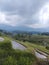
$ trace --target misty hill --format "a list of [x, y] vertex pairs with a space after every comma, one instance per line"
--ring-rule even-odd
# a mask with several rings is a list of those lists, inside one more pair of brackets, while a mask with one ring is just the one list
[[25, 31], [30, 32], [35, 31], [35, 33], [38, 32], [49, 32], [49, 28], [32, 28], [25, 26], [12, 26], [1, 24], [0, 27], [1, 30], [11, 31], [9, 32], [14, 31]]

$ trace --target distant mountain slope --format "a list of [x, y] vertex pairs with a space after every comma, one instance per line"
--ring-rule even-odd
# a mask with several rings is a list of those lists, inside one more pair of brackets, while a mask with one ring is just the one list
[[0, 25], [0, 29], [10, 31], [20, 30], [21, 31], [30, 31], [43, 32], [49, 32], [49, 28], [32, 28], [24, 26], [14, 26], [16, 27], [7, 25], [1, 24]]

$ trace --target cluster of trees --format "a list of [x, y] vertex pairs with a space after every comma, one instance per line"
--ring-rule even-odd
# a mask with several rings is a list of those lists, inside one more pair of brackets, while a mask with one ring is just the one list
[[[46, 38], [40, 37], [40, 35], [35, 36], [37, 35], [24, 34], [17, 34], [13, 37], [17, 40], [19, 40], [24, 42], [27, 41], [33, 43], [39, 44], [40, 42], [40, 45], [44, 45], [43, 40], [44, 42]], [[47, 40], [46, 42], [48, 42]], [[47, 39], [48, 41], [48, 38]]]
[[17, 40], [19, 40], [25, 42], [25, 41], [32, 42], [36, 42], [38, 41], [34, 41], [36, 40], [32, 38], [32, 35], [28, 34], [17, 34], [13, 37]]
[[49, 46], [46, 46], [46, 49], [49, 50]]
[[49, 32], [45, 32], [41, 33], [41, 35], [45, 35], [49, 36]]

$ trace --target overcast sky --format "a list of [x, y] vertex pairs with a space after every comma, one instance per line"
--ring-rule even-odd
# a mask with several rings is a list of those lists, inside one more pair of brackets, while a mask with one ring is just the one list
[[32, 28], [44, 28], [49, 27], [49, 0], [0, 0], [0, 24], [4, 24], [12, 26], [26, 26]]

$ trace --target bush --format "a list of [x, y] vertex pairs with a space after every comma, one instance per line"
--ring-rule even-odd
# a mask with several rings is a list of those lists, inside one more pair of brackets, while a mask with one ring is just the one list
[[47, 47], [45, 48], [49, 50], [49, 46], [45, 46]]
[[0, 44], [0, 49], [4, 49], [8, 50], [12, 49], [12, 46], [10, 41], [5, 41], [1, 43]]
[[4, 60], [3, 65], [17, 65], [17, 61], [11, 56], [8, 57]]

